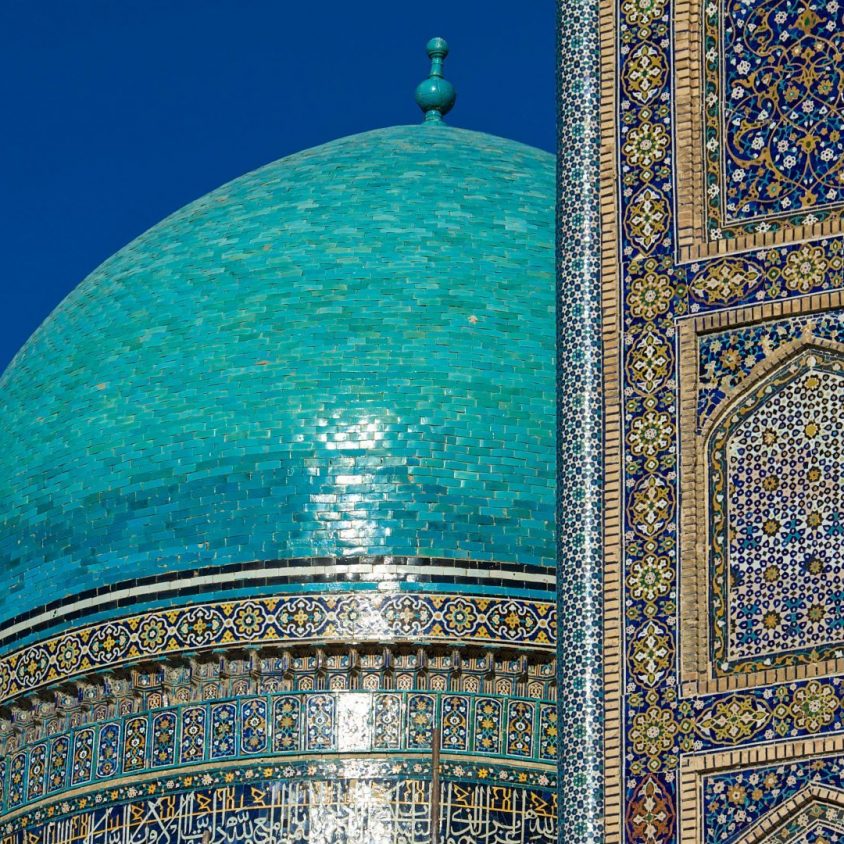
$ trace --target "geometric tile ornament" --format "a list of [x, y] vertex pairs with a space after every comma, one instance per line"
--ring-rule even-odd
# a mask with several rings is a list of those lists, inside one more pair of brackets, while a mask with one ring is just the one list
[[[680, 823], [685, 829], [697, 831], [688, 839], [713, 844], [726, 841], [735, 844], [782, 844], [809, 841], [840, 841], [842, 821], [844, 817], [844, 783], [842, 763], [842, 740], [840, 735], [824, 741], [815, 740], [777, 743], [768, 747], [747, 747], [724, 753], [695, 755], [682, 760], [679, 778], [683, 801]], [[832, 839], [823, 839], [825, 829], [833, 833]]]
[[844, 343], [844, 313], [835, 309], [824, 312], [779, 320], [773, 320], [740, 328], [708, 333], [700, 336], [700, 362], [698, 376], [698, 424], [703, 424], [713, 412], [748, 376], [756, 365], [764, 360], [783, 345], [807, 334], [814, 338]]
[[766, 377], [755, 381], [726, 406], [729, 411], [719, 419], [709, 439], [710, 468], [709, 493], [712, 540], [711, 581], [714, 594], [710, 618], [713, 655], [717, 671], [730, 671], [736, 664], [752, 660], [774, 665], [780, 655], [810, 651], [817, 655], [844, 646], [844, 432], [841, 426], [841, 410], [844, 405], [844, 346], [834, 351], [808, 343], [786, 358]]
[[[337, 753], [388, 753], [397, 758], [430, 759], [435, 725], [440, 725], [440, 749], [453, 760], [495, 760], [498, 765], [529, 763], [535, 777], [553, 777], [557, 758], [556, 707], [531, 700], [498, 698], [425, 692], [404, 692], [392, 695], [355, 692], [310, 692], [254, 696], [167, 708], [59, 732], [57, 728], [48, 740], [21, 747], [14, 755], [14, 763], [0, 782], [0, 814], [17, 813], [46, 796], [63, 794], [83, 783], [104, 788], [127, 774], [144, 775], [173, 766], [177, 752], [182, 763], [209, 765], [229, 761], [283, 756], [296, 757], [318, 749], [323, 760]], [[388, 748], [380, 737], [393, 725], [395, 739]], [[472, 728], [483, 719], [483, 731]], [[78, 774], [84, 760], [86, 774]], [[543, 737], [534, 746], [533, 735]], [[515, 772], [516, 781], [527, 781]]]
[[765, 684], [775, 677], [789, 680], [797, 675], [774, 674], [781, 666], [812, 665], [842, 657], [836, 606], [839, 528], [836, 513], [841, 509], [839, 401], [842, 323], [837, 293], [823, 298], [809, 297], [791, 302], [786, 308], [769, 305], [684, 319], [679, 332], [681, 348], [680, 409], [682, 546], [685, 575], [681, 600], [685, 622], [681, 639], [689, 681], [697, 670], [700, 682], [712, 688], [735, 688], [737, 683]]
[[[769, 790], [748, 766], [764, 771], [795, 765], [817, 774], [824, 754], [842, 753], [844, 665], [835, 655], [840, 643], [834, 622], [819, 636], [819, 603], [830, 620], [839, 555], [834, 514], [841, 484], [812, 497], [796, 477], [811, 455], [824, 460], [835, 478], [841, 461], [839, 381], [833, 373], [839, 341], [842, 277], [841, 206], [841, 63], [842, 7], [834, 2], [779, 3], [606, 0], [601, 5], [602, 132], [601, 182], [605, 486], [604, 491], [605, 843], [618, 844], [736, 844], [752, 823], [783, 810], [766, 835], [791, 827], [787, 841], [840, 840], [839, 820], [787, 803], [807, 782], [802, 773], [786, 769]], [[724, 436], [723, 467], [731, 486], [719, 491], [730, 563], [724, 631], [725, 663], [738, 670], [741, 659], [754, 670], [692, 683], [685, 643], [702, 635], [708, 664], [709, 582], [705, 564], [715, 547], [707, 510], [694, 516], [703, 529], [688, 533], [686, 515], [699, 499], [687, 483], [701, 437], [744, 410], [733, 398], [753, 395], [753, 384], [772, 393], [757, 397], [749, 416]], [[767, 507], [775, 520], [802, 519], [803, 536], [764, 533]], [[788, 372], [804, 336], [817, 348], [815, 366]], [[705, 762], [700, 775], [723, 784], [722, 796], [703, 792], [700, 777], [686, 789], [685, 771]], [[811, 550], [826, 550], [836, 561], [821, 577], [806, 570]], [[763, 487], [776, 461], [778, 482], [793, 491], [789, 498]], [[766, 567], [790, 565], [778, 588], [763, 579]], [[810, 437], [808, 414], [826, 424], [827, 438]], [[783, 433], [780, 452], [763, 441], [769, 427]], [[765, 612], [780, 612], [778, 632], [765, 632]], [[758, 523], [761, 544], [739, 545]], [[692, 472], [694, 484], [703, 484], [704, 472]], [[812, 376], [825, 396], [816, 401]], [[787, 378], [775, 388], [763, 379]], [[760, 620], [757, 639], [749, 618]]]

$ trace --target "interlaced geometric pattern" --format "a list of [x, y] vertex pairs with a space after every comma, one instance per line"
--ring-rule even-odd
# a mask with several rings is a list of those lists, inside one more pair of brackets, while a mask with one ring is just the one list
[[772, 660], [784, 654], [808, 650], [815, 651], [844, 644], [844, 440], [840, 417], [844, 396], [844, 359], [829, 350], [808, 348], [762, 381], [719, 426], [711, 441], [712, 476], [711, 485], [715, 606], [713, 640], [721, 669], [739, 660]]

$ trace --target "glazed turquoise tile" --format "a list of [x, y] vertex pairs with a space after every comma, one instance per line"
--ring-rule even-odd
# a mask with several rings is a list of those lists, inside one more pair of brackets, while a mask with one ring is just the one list
[[0, 496], [4, 503], [0, 524], [0, 620], [109, 583], [241, 562], [290, 558], [405, 555], [532, 565], [554, 571], [554, 165], [552, 156], [506, 140], [434, 124], [380, 130], [339, 140], [268, 165], [220, 188], [172, 215], [109, 259], [71, 293], [27, 343], [0, 380]]

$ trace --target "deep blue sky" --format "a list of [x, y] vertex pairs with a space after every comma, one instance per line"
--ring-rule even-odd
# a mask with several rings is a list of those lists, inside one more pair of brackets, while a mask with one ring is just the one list
[[417, 122], [421, 118], [412, 91], [428, 72], [424, 44], [433, 34], [445, 36], [451, 47], [445, 73], [459, 91], [457, 104], [447, 120], [454, 125], [506, 136], [552, 151], [554, 146], [554, 0], [423, 0], [359, 0], [1, 0], [0, 5], [0, 98], [4, 123], [0, 183], [0, 372], [43, 319], [80, 280], [113, 252], [172, 211], [230, 179], [276, 158], [345, 135], [382, 126]]

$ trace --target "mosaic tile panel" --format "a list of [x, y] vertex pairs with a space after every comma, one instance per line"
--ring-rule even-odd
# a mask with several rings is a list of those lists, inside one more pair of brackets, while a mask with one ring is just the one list
[[[126, 773], [135, 776], [178, 764], [199, 765], [272, 754], [300, 755], [314, 753], [318, 759], [330, 753], [418, 752], [428, 759], [433, 743], [435, 727], [440, 726], [440, 749], [445, 754], [463, 754], [469, 759], [507, 758], [546, 765], [546, 777], [556, 760], [557, 714], [554, 704], [469, 694], [423, 693], [312, 692], [283, 694], [178, 706], [141, 715], [128, 713], [121, 721], [74, 728], [51, 739], [48, 785], [50, 794], [62, 792], [88, 783], [103, 784]], [[42, 740], [11, 756], [10, 770], [27, 772], [28, 791], [21, 790], [13, 773], [0, 800], [0, 814], [43, 797], [48, 745]], [[67, 764], [67, 747], [74, 748], [71, 764]]]
[[[493, 560], [555, 568], [554, 552], [554, 269], [554, 162], [550, 154], [511, 141], [447, 126], [414, 125], [383, 129], [335, 141], [255, 170], [185, 207], [111, 257], [65, 300], [0, 377], [4, 419], [0, 465], [3, 502], [0, 538], [6, 588], [0, 592], [0, 619], [125, 578], [204, 570], [240, 562], [367, 555]], [[209, 600], [226, 586], [223, 578], [207, 584]]]
[[333, 695], [318, 695], [307, 697], [306, 701], [307, 721], [305, 730], [306, 740], [305, 746], [308, 751], [329, 751], [335, 749], [337, 743], [336, 726], [336, 703]]
[[71, 631], [0, 657], [0, 703], [20, 692], [72, 677], [86, 671], [111, 667], [139, 658], [224, 645], [300, 643], [311, 641], [356, 641], [425, 640], [452, 643], [456, 640], [479, 643], [486, 647], [499, 643], [553, 649], [556, 635], [556, 607], [550, 602], [492, 597], [363, 592], [339, 594], [286, 596], [269, 598], [223, 601], [131, 616]]
[[[104, 779], [119, 774], [121, 756], [120, 749], [123, 732], [121, 723], [110, 723], [102, 726], [98, 731], [97, 751], [95, 772], [98, 779]], [[186, 729], [184, 735], [190, 735], [190, 731]], [[199, 757], [201, 758], [201, 751]]]
[[73, 751], [70, 784], [74, 786], [86, 783], [91, 779], [94, 754], [94, 731], [90, 729], [84, 729], [75, 733], [73, 740]]
[[450, 696], [441, 698], [441, 712], [440, 716], [441, 730], [441, 743], [443, 748], [450, 751], [467, 751], [469, 746], [469, 700], [462, 696]]
[[[52, 793], [64, 787], [67, 782], [70, 741], [67, 736], [60, 736], [51, 742], [50, 753], [50, 760], [47, 784], [48, 793]], [[0, 774], [0, 783], [4, 782], [5, 777]]]
[[[273, 704], [274, 718], [273, 732], [274, 752], [287, 752], [298, 749], [301, 745], [302, 713], [301, 700], [297, 697], [289, 696], [276, 699]], [[398, 746], [398, 734], [395, 741]]]
[[402, 696], [397, 694], [377, 694], [374, 700], [374, 728], [373, 749], [384, 750], [397, 749], [400, 745], [400, 738], [402, 730]]
[[44, 794], [44, 781], [46, 770], [46, 745], [42, 743], [32, 748], [29, 755], [27, 777], [28, 786], [27, 793], [27, 800], [32, 801], [36, 800]]
[[435, 723], [435, 696], [426, 694], [414, 694], [409, 697], [407, 701], [408, 743], [410, 748], [423, 749], [428, 749], [432, 747]]
[[181, 711], [181, 716], [179, 720], [180, 740], [179, 759], [182, 764], [186, 764], [202, 760], [208, 743], [206, 734], [207, 718], [207, 711], [205, 707], [188, 707]]
[[259, 698], [240, 702], [241, 712], [241, 752], [245, 754], [254, 754], [266, 752], [268, 744], [267, 701]]
[[844, 547], [844, 442], [841, 437], [840, 407], [844, 406], [844, 355], [813, 347], [777, 369], [754, 389], [714, 432], [711, 441], [710, 505], [712, 509], [712, 627], [713, 655], [719, 669], [727, 671], [736, 664], [754, 660], [768, 666], [782, 654], [798, 651], [820, 653], [844, 644], [844, 572], [838, 570]]
[[25, 753], [17, 753], [11, 759], [9, 766], [9, 774], [8, 787], [4, 791], [6, 806], [11, 809], [21, 806], [24, 802], [25, 796], [24, 790], [27, 776], [27, 758]]
[[759, 3], [748, 0], [729, 0], [704, 7], [706, 194], [709, 238], [716, 239], [744, 231], [772, 231], [780, 226], [824, 219], [831, 214], [839, 215], [844, 198], [844, 105], [840, 63], [843, 14], [838, 2], [792, 0]]
[[[223, 759], [237, 756], [236, 742], [237, 714], [236, 704], [232, 703], [221, 703], [211, 707], [211, 759]], [[243, 710], [242, 715], [245, 721], [249, 716]], [[251, 743], [248, 739], [244, 738], [245, 743], [251, 748]], [[254, 735], [254, 725], [250, 725], [253, 730]], [[246, 731], [241, 735], [246, 736]]]
[[[836, 789], [844, 789], [844, 765], [840, 756], [825, 756], [793, 762], [785, 762], [708, 775], [703, 778], [703, 804], [706, 814], [706, 836], [704, 844], [717, 844], [734, 841], [772, 811], [813, 786], [826, 786]], [[786, 818], [785, 834], [765, 838], [765, 842], [803, 841], [799, 837], [795, 837], [794, 819], [804, 831], [808, 825], [806, 815], [796, 810], [792, 819]], [[844, 815], [840, 805], [836, 807], [839, 824]], [[831, 838], [829, 844], [837, 839]]]
[[530, 757], [532, 753], [534, 734], [533, 724], [535, 712], [535, 705], [527, 702], [510, 700], [507, 705], [508, 717], [506, 730], [507, 734], [507, 741], [506, 745], [508, 755]]
[[[341, 772], [327, 765], [315, 766], [309, 778], [303, 769], [290, 766], [285, 772], [273, 768], [234, 770], [228, 784], [209, 774], [206, 783], [180, 782], [183, 789], [168, 795], [162, 783], [152, 782], [145, 789], [155, 796], [142, 797], [131, 787], [114, 790], [105, 801], [102, 793], [62, 806], [62, 814], [37, 812], [25, 830], [13, 822], [5, 825], [2, 844], [29, 844], [34, 841], [66, 844], [83, 839], [90, 844], [107, 844], [131, 834], [133, 841], [198, 840], [217, 842], [233, 841], [288, 840], [303, 844], [348, 844], [367, 840], [381, 844], [423, 844], [432, 840], [430, 772], [421, 769], [412, 772], [374, 762], [347, 765]], [[556, 799], [549, 787], [466, 781], [449, 777], [442, 784], [439, 802], [442, 810], [438, 838], [442, 844], [462, 844], [482, 831], [485, 844], [551, 844], [556, 838]]]
[[[177, 721], [176, 714], [172, 712], [162, 712], [152, 717], [152, 767], [165, 767], [174, 764], [175, 760], [176, 736], [176, 727]], [[212, 746], [212, 756], [214, 751]]]
[[475, 745], [479, 752], [495, 755], [501, 752], [502, 742], [502, 701], [491, 698], [481, 698], [476, 701], [475, 710], [475, 725], [474, 729]]
[[127, 773], [136, 770], [147, 768], [147, 742], [148, 720], [145, 716], [140, 718], [131, 718], [126, 722], [123, 758], [123, 771]]

